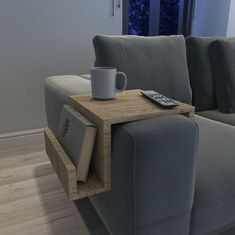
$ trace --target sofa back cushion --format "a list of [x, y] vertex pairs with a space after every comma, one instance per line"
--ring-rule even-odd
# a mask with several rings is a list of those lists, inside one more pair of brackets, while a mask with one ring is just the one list
[[193, 103], [196, 107], [196, 111], [201, 111], [213, 109], [216, 109], [217, 105], [216, 102], [216, 98], [214, 86], [213, 72], [210, 57], [210, 47], [211, 43], [216, 40], [214, 38], [204, 37], [195, 37], [191, 36], [186, 39], [187, 53], [187, 57], [189, 73], [192, 90], [193, 96]]
[[137, 88], [144, 89], [151, 89], [159, 92], [171, 98], [187, 103], [191, 103], [191, 90], [187, 65], [185, 40], [183, 36], [165, 36], [151, 37], [129, 36], [116, 36], [98, 35], [93, 40], [96, 58], [95, 66], [105, 66], [116, 67], [118, 70], [126, 73], [128, 78], [128, 89], [133, 89]]
[[226, 113], [235, 113], [235, 38], [229, 38], [227, 39], [219, 39], [212, 43], [210, 50], [211, 54], [211, 59], [214, 73], [215, 87], [217, 102], [218, 107], [219, 111]]

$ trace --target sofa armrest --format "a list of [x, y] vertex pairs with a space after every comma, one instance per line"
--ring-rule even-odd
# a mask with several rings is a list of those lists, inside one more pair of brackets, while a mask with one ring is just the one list
[[85, 75], [81, 75], [79, 76], [85, 79], [90, 80], [91, 80], [91, 75], [89, 74], [83, 74]]
[[124, 124], [113, 129], [112, 136], [112, 191], [91, 197], [90, 199], [112, 235], [118, 234], [169, 235], [181, 234], [179, 235], [189, 235], [189, 230], [195, 183], [195, 175], [196, 159], [198, 143], [198, 128], [192, 120], [180, 115], [158, 117]]
[[58, 137], [58, 131], [59, 121], [61, 109], [64, 104], [68, 104], [68, 100], [69, 96], [82, 94], [89, 93], [91, 92], [91, 88], [90, 81], [81, 77], [73, 75], [65, 75], [63, 76], [55, 76], [49, 77], [45, 79], [45, 102], [47, 119], [48, 123], [48, 127], [52, 130], [55, 136]]

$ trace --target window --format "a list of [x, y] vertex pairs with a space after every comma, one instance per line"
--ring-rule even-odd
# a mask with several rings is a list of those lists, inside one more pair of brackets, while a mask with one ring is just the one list
[[128, 0], [124, 2], [124, 6], [123, 33], [128, 34], [145, 36], [152, 35], [163, 35], [182, 34], [186, 35], [186, 36], [190, 34], [193, 2], [193, 0]]
[[128, 16], [129, 17], [128, 24], [128, 34], [136, 35], [140, 35], [145, 36], [149, 35], [149, 13], [150, 1], [148, 0], [131, 0], [129, 1]]

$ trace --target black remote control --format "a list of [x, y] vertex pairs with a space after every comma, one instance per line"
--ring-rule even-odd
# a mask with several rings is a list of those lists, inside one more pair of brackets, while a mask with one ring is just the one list
[[172, 100], [157, 92], [152, 90], [144, 90], [146, 91], [141, 91], [141, 94], [145, 97], [149, 99], [151, 101], [155, 103], [160, 105], [161, 107], [168, 108], [172, 108], [178, 106], [179, 104]]

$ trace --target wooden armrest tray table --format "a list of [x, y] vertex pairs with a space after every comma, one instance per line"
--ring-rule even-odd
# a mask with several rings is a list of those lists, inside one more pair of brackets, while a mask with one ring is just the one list
[[93, 152], [93, 157], [91, 167], [93, 172], [88, 177], [87, 183], [77, 182], [76, 177], [76, 169], [75, 167], [50, 129], [45, 129], [45, 141], [47, 154], [64, 189], [67, 195], [70, 200], [75, 200], [90, 196], [107, 191], [111, 190], [111, 126], [114, 124], [122, 123], [166, 115], [181, 114], [190, 118], [194, 116], [195, 108], [190, 105], [178, 102], [179, 106], [171, 109], [164, 109], [149, 101], [140, 94], [140, 90], [128, 90], [121, 93], [118, 93], [116, 99], [103, 101], [96, 100], [92, 99], [91, 94], [75, 96], [70, 96], [70, 105], [72, 106], [85, 116], [97, 126], [97, 134]]

